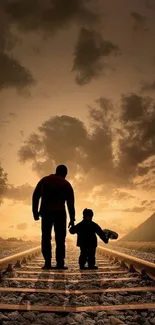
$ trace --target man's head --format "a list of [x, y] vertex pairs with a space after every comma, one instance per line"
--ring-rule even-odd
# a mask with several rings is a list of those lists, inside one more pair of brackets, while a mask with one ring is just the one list
[[83, 211], [83, 219], [88, 220], [92, 220], [93, 215], [93, 211], [90, 209], [85, 208]]
[[59, 176], [64, 177], [65, 178], [67, 174], [67, 167], [64, 165], [58, 165], [56, 168], [56, 175]]

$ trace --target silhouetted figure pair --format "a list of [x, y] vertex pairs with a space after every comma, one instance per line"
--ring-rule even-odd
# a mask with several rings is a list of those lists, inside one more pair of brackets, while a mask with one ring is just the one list
[[[42, 269], [52, 269], [51, 262], [52, 254], [51, 239], [51, 235], [52, 227], [54, 227], [55, 234], [56, 250], [56, 268], [61, 269], [68, 269], [64, 264], [65, 258], [65, 250], [66, 228], [66, 215], [65, 202], [67, 203], [70, 219], [69, 226], [73, 226], [75, 219], [74, 196], [74, 192], [71, 185], [65, 178], [67, 174], [67, 167], [64, 165], [59, 165], [56, 169], [56, 173], [42, 178], [38, 183], [33, 193], [32, 202], [32, 208], [34, 220], [39, 220], [39, 216], [41, 216], [42, 242], [42, 253], [45, 260], [45, 264]], [[40, 211], [39, 208], [39, 202], [40, 198], [41, 200]]]
[[98, 269], [98, 268], [95, 264], [95, 259], [97, 243], [97, 234], [103, 242], [107, 244], [110, 238], [111, 239], [116, 239], [118, 238], [118, 234], [112, 231], [107, 229], [103, 230], [101, 228], [98, 224], [92, 221], [93, 215], [93, 211], [87, 208], [83, 210], [83, 220], [79, 223], [76, 225], [71, 226], [69, 230], [71, 234], [73, 234], [77, 233], [77, 246], [81, 247], [80, 248], [79, 264], [80, 268], [81, 269], [86, 269], [85, 265], [87, 261], [88, 263], [88, 268], [91, 269]]
[[[58, 165], [55, 173], [44, 177], [39, 181], [33, 193], [32, 200], [32, 208], [34, 220], [39, 220], [40, 215], [41, 217], [42, 240], [41, 242], [42, 252], [45, 262], [43, 269], [52, 269], [51, 260], [52, 256], [51, 237], [52, 227], [54, 227], [56, 248], [56, 269], [68, 269], [65, 265], [65, 250], [66, 228], [66, 215], [65, 202], [68, 208], [70, 219], [69, 225], [71, 234], [78, 233], [77, 245], [81, 250], [79, 261], [80, 268], [84, 270], [86, 261], [88, 261], [88, 267], [92, 269], [98, 269], [95, 265], [95, 256], [97, 244], [97, 239], [96, 234], [107, 244], [110, 237], [112, 240], [111, 236], [116, 234], [112, 239], [116, 239], [119, 235], [109, 230], [102, 230], [99, 225], [98, 225], [92, 221], [93, 211], [89, 209], [85, 209], [83, 212], [83, 221], [74, 226], [75, 217], [74, 198], [74, 192], [70, 183], [65, 179], [67, 174], [67, 167], [64, 165]], [[41, 199], [40, 209], [39, 207], [40, 199]]]

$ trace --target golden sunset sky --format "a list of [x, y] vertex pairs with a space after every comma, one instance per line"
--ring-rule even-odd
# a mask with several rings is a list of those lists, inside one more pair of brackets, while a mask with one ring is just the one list
[[0, 2], [0, 163], [7, 175], [9, 187], [7, 191], [0, 190], [3, 202], [0, 206], [0, 215], [1, 221], [0, 236], [5, 238], [15, 236], [22, 238], [40, 236], [40, 222], [34, 222], [31, 210], [31, 199], [34, 188], [41, 177], [55, 172], [55, 165], [66, 164], [69, 170], [67, 178], [74, 187], [76, 203], [76, 221], [82, 218], [82, 211], [85, 207], [94, 209], [94, 220], [103, 227], [107, 227], [119, 232], [120, 236], [125, 234], [145, 220], [155, 211], [155, 40], [154, 36], [155, 26], [155, 0], [45, 0], [5, 0]]

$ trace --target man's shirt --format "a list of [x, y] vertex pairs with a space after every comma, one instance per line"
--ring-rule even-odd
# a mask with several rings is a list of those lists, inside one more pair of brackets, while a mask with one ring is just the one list
[[64, 178], [55, 174], [50, 175], [42, 178], [38, 183], [33, 193], [32, 202], [32, 207], [33, 213], [38, 211], [39, 200], [41, 197], [40, 214], [44, 214], [48, 213], [65, 211], [65, 202], [67, 203], [68, 211], [69, 209], [70, 218], [71, 220], [75, 220], [74, 198], [74, 192], [72, 187], [70, 183]]

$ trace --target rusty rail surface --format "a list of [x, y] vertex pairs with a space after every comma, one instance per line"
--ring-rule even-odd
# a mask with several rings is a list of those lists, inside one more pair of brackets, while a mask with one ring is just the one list
[[40, 255], [40, 246], [38, 246], [31, 249], [23, 251], [19, 253], [0, 259], [0, 270], [7, 270], [5, 269], [9, 267], [10, 264], [10, 269], [12, 265], [18, 263], [19, 266], [21, 262], [26, 262], [26, 258], [31, 259], [32, 257], [36, 257], [39, 253]]
[[[111, 305], [106, 305], [78, 306], [55, 306], [47, 305], [49, 306], [43, 305], [32, 305], [31, 303], [27, 302], [27, 304], [0, 304], [0, 310], [6, 311], [7, 310], [12, 311], [10, 310], [23, 311], [29, 311], [50, 312], [70, 313], [81, 312], [92, 312], [97, 311], [95, 312], [104, 311], [111, 311], [124, 310], [122, 311], [129, 310], [140, 310], [144, 311], [148, 309], [155, 309], [155, 304], [153, 303], [131, 304]], [[116, 324], [120, 324], [122, 323], [118, 323]]]
[[122, 267], [123, 265], [127, 267], [132, 272], [136, 271], [139, 273], [148, 275], [148, 276], [154, 280], [155, 280], [155, 263], [153, 263], [137, 258], [120, 252], [102, 247], [98, 245], [97, 250], [101, 255], [102, 255], [113, 258], [116, 261], [121, 262]]
[[0, 287], [0, 292], [13, 292], [18, 293], [16, 292], [27, 293], [50, 293], [69, 294], [81, 294], [102, 293], [106, 293], [115, 292], [113, 293], [122, 292], [126, 292], [130, 293], [135, 292], [147, 292], [145, 291], [155, 292], [155, 287], [145, 286], [147, 287], [139, 287], [121, 288], [110, 288], [104, 289], [106, 288], [98, 289], [85, 289], [77, 290], [68, 289], [70, 290], [64, 289], [49, 289], [27, 288], [23, 288], [5, 287]]

